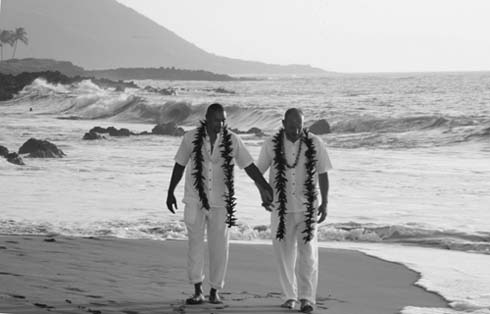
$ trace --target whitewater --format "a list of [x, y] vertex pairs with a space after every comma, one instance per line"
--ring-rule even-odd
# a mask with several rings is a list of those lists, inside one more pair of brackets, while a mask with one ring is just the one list
[[[16, 166], [0, 158], [0, 234], [59, 234], [73, 236], [108, 236], [162, 240], [186, 238], [181, 202], [176, 216], [165, 209], [166, 191], [173, 165], [173, 159], [181, 137], [146, 135], [86, 141], [81, 137], [94, 126], [126, 128], [134, 132], [150, 131], [158, 123], [174, 122], [188, 130], [202, 118], [207, 105], [217, 101], [226, 106], [228, 126], [244, 131], [256, 126], [269, 135], [280, 127], [282, 115], [287, 108], [299, 107], [304, 111], [307, 126], [319, 119], [327, 119], [332, 132], [321, 136], [327, 145], [334, 168], [330, 175], [329, 217], [319, 230], [320, 246], [355, 249], [387, 260], [402, 263], [422, 274], [418, 284], [443, 296], [451, 304], [451, 309], [425, 309], [406, 307], [402, 313], [490, 313], [490, 111], [490, 73], [375, 74], [339, 75], [324, 77], [274, 77], [257, 80], [224, 82], [170, 81], [135, 81], [141, 88], [121, 91], [100, 88], [88, 80], [70, 85], [50, 84], [40, 78], [23, 89], [14, 99], [0, 103], [0, 144], [15, 152], [30, 137], [49, 140], [63, 150], [67, 156], [61, 159], [24, 159], [26, 166]], [[239, 226], [231, 230], [231, 239], [250, 243], [270, 241], [269, 216], [261, 207], [256, 188], [242, 170], [236, 172]], [[242, 134], [242, 138], [253, 156], [257, 159], [263, 138], [252, 134]], [[177, 95], [165, 95], [144, 90], [145, 86], [174, 89]], [[182, 200], [182, 182], [175, 195]]]

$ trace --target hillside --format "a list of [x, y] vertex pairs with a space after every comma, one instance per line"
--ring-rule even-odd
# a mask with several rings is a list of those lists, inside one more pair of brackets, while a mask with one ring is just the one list
[[282, 66], [222, 57], [207, 52], [160, 25], [131, 9], [113, 0], [2, 0], [2, 9], [0, 13], [0, 29], [13, 29], [17, 27], [24, 27], [28, 35], [29, 45], [18, 44], [16, 58], [46, 58], [70, 61], [87, 69], [170, 67], [185, 69], [210, 71], [215, 73], [238, 74], [316, 74], [326, 73], [323, 70], [301, 65]]
[[50, 59], [45, 59], [28, 58], [24, 59], [11, 59], [0, 62], [0, 73], [6, 74], [17, 75], [22, 73], [26, 73], [52, 71], [57, 71], [69, 77], [81, 76], [100, 79], [121, 80], [142, 80], [146, 79], [165, 80], [196, 80], [219, 81], [229, 81], [239, 79], [223, 74], [216, 74], [208, 71], [198, 70], [188, 70], [172, 68], [124, 68], [100, 70], [91, 70], [87, 71], [81, 67], [75, 65], [70, 62], [64, 61], [58, 61]]
[[43, 59], [28, 58], [24, 59], [11, 59], [0, 62], [0, 73], [16, 75], [25, 72], [36, 72], [53, 71], [57, 71], [65, 75], [70, 77], [84, 74], [84, 69], [78, 66], [74, 65], [70, 62], [64, 61], [59, 61], [48, 59]]

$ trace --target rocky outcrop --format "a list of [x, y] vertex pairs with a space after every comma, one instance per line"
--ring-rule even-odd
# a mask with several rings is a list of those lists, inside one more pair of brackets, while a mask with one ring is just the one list
[[165, 135], [178, 136], [182, 136], [185, 132], [182, 128], [177, 126], [178, 125], [174, 122], [170, 122], [165, 124], [166, 123], [156, 125], [152, 130], [152, 134]]
[[98, 126], [92, 128], [89, 132], [85, 133], [83, 137], [83, 140], [95, 140], [104, 139], [106, 138], [100, 134], [107, 134], [111, 136], [118, 137], [127, 137], [135, 135], [149, 135], [153, 134], [147, 131], [146, 131], [138, 133], [135, 133], [126, 128], [124, 128], [118, 129], [112, 126], [105, 128]]
[[72, 76], [83, 75], [84, 71], [82, 67], [77, 66], [72, 63], [68, 61], [60, 61], [51, 59], [33, 58], [26, 58], [22, 59], [11, 59], [0, 62], [0, 73], [8, 74], [17, 75], [24, 72], [36, 72], [57, 71], [67, 76]]
[[21, 157], [15, 152], [9, 153], [9, 152], [8, 148], [4, 147], [5, 146], [0, 145], [0, 157], [4, 157], [8, 162], [18, 165], [25, 165]]
[[40, 140], [33, 138], [31, 138], [22, 145], [19, 150], [19, 154], [29, 154], [28, 157], [35, 158], [61, 158], [65, 155], [62, 150], [55, 145], [48, 141], [44, 140]]
[[9, 151], [7, 148], [1, 145], [0, 146], [0, 156], [2, 157], [6, 157], [8, 155]]
[[237, 134], [253, 134], [259, 137], [261, 137], [265, 135], [265, 134], [261, 129], [256, 127], [253, 127], [246, 131], [242, 131], [238, 129], [234, 128], [230, 128], [231, 131]]
[[95, 140], [102, 139], [106, 138], [100, 135], [101, 134], [107, 134], [111, 136], [118, 137], [128, 137], [131, 135], [139, 135], [130, 131], [129, 129], [125, 128], [118, 129], [112, 126], [111, 126], [107, 128], [103, 128], [99, 126], [95, 127], [88, 131], [90, 132], [85, 133], [83, 137], [83, 140]]
[[128, 137], [133, 134], [129, 129], [125, 128], [118, 129], [114, 127], [109, 127], [108, 126], [107, 131], [110, 136], [119, 137]]
[[13, 153], [9, 153], [6, 157], [7, 161], [13, 164], [20, 165], [25, 165], [25, 164], [21, 156], [20, 156], [15, 152], [11, 152]]
[[175, 89], [171, 87], [163, 88], [157, 88], [149, 86], [145, 86], [144, 90], [149, 92], [156, 93], [163, 95], [177, 95], [176, 91]]
[[111, 87], [119, 90], [123, 90], [126, 88], [139, 88], [134, 82], [113, 81], [106, 79], [97, 79], [90, 77], [77, 76], [73, 77], [69, 77], [57, 71], [45, 71], [43, 72], [24, 72], [17, 75], [5, 74], [0, 73], [0, 101], [9, 100], [26, 86], [31, 84], [36, 78], [42, 78], [51, 83], [71, 84], [74, 83], [89, 79], [95, 84], [103, 88]]
[[124, 68], [110, 69], [86, 71], [85, 75], [101, 78], [107, 78], [113, 80], [143, 80], [147, 79], [160, 80], [194, 80], [217, 81], [234, 81], [239, 79], [223, 74], [218, 74], [206, 71], [198, 70], [177, 69], [173, 67], [167, 68], [160, 67], [158, 68]]
[[236, 94], [236, 92], [232, 90], [228, 90], [224, 88], [220, 87], [216, 88], [210, 89], [204, 89], [207, 91], [216, 93], [229, 94]]
[[312, 124], [309, 128], [310, 131], [315, 134], [319, 135], [323, 134], [327, 134], [331, 132], [330, 127], [330, 126], [327, 120], [323, 119], [320, 119]]
[[90, 131], [90, 132], [85, 133], [83, 137], [83, 140], [93, 140], [104, 139], [104, 137], [99, 134], [95, 132]]

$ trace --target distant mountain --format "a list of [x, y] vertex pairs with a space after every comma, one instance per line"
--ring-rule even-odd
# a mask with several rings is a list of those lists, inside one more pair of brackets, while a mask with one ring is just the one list
[[321, 74], [326, 71], [306, 65], [292, 65], [284, 66], [222, 57], [207, 52], [144, 16], [114, 0], [2, 0], [2, 9], [0, 13], [0, 29], [13, 29], [17, 27], [25, 27], [29, 41], [29, 45], [18, 44], [16, 58], [46, 58], [70, 61], [87, 69], [95, 69], [147, 67], [174, 67], [184, 69], [205, 70], [217, 73], [240, 74]]

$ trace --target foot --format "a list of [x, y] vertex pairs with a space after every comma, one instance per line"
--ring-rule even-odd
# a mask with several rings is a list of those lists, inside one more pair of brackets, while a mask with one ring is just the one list
[[214, 304], [223, 304], [217, 290], [213, 288], [210, 290], [209, 303]]
[[313, 303], [308, 300], [304, 299], [301, 299], [300, 302], [300, 312], [305, 313], [310, 313], [314, 311], [314, 307]]
[[195, 295], [185, 300], [185, 303], [188, 305], [194, 305], [203, 304], [205, 300], [203, 294], [197, 294], [199, 295]]
[[292, 299], [289, 299], [287, 300], [282, 304], [281, 305], [282, 308], [294, 309], [296, 305], [296, 300]]

